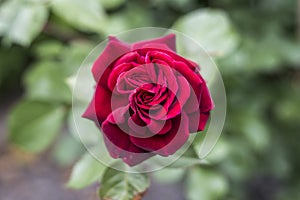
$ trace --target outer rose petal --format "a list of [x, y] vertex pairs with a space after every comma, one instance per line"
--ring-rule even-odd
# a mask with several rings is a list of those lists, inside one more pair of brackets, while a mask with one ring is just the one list
[[138, 153], [132, 153], [130, 147], [127, 152], [121, 149], [115, 145], [104, 135], [104, 141], [107, 148], [111, 156], [112, 157], [117, 159], [118, 158], [122, 158], [122, 160], [130, 166], [134, 166], [155, 155], [156, 154], [148, 152], [146, 153], [142, 152]]
[[[168, 133], [161, 135], [156, 135], [152, 137], [148, 138], [138, 138], [131, 136], [130, 138], [133, 143], [141, 148], [160, 155], [164, 156], [168, 156], [173, 154], [181, 147], [185, 144], [188, 139], [189, 135], [189, 125], [188, 118], [184, 112], [180, 115], [174, 118], [172, 122], [172, 126], [173, 126], [169, 133]], [[179, 119], [182, 118], [182, 120]]]
[[90, 119], [101, 125], [101, 124], [111, 112], [111, 105], [110, 107], [111, 101], [111, 92], [108, 90], [99, 85], [96, 89], [96, 93], [88, 107], [83, 115], [83, 117]]
[[96, 82], [98, 82], [103, 76], [103, 74], [113, 61], [114, 61], [119, 57], [124, 54], [130, 51], [130, 46], [127, 44], [118, 40], [117, 38], [113, 37], [109, 37], [109, 41], [106, 47], [102, 53], [97, 59], [93, 65], [92, 70], [93, 75]]
[[[170, 34], [163, 37], [149, 40], [146, 40], [138, 42], [132, 44], [131, 50], [133, 50], [145, 48], [156, 48], [160, 49], [171, 50], [175, 52], [176, 52], [176, 35], [174, 34]], [[168, 49], [164, 48], [163, 44], [167, 45]]]
[[210, 114], [209, 112], [205, 112], [200, 114], [200, 118], [198, 127], [198, 131], [200, 131], [204, 130], [207, 122], [209, 118]]
[[[211, 97], [210, 93], [206, 84], [204, 82], [202, 85], [202, 89], [200, 103], [200, 109], [201, 113], [203, 112], [207, 112], [213, 109], [214, 108], [214, 104]], [[203, 80], [203, 81], [205, 80], [201, 77]]]
[[191, 113], [188, 114], [189, 126], [189, 132], [192, 133], [196, 133], [198, 130], [199, 123], [200, 119], [200, 115], [199, 111], [195, 111], [197, 112]]
[[[102, 128], [104, 136], [104, 140], [108, 150], [110, 154], [113, 158], [123, 158], [123, 161], [132, 166], [137, 164], [150, 157], [154, 155], [154, 154], [148, 152], [138, 147], [131, 142], [128, 134], [124, 132], [119, 127], [120, 125], [124, 129], [128, 128], [128, 125], [124, 124], [123, 125], [117, 124], [114, 118], [114, 114], [112, 112], [103, 123]], [[121, 108], [120, 112], [116, 110], [118, 117], [122, 117], [121, 112], [126, 112], [126, 109]], [[125, 119], [123, 120], [117, 120], [120, 121], [124, 121], [125, 123]], [[128, 132], [128, 129], [124, 131]]]

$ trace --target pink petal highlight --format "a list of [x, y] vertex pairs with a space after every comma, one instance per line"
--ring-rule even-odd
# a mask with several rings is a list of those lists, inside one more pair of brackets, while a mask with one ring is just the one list
[[[160, 47], [163, 48], [162, 44], [163, 45], [164, 44], [169, 48], [164, 50], [171, 50], [175, 52], [176, 52], [176, 35], [174, 34], [170, 34], [165, 36], [164, 37], [147, 40], [142, 41], [134, 43], [133, 43], [131, 48], [132, 50], [145, 48], [148, 47], [155, 47], [159, 49], [160, 49], [159, 47]], [[157, 44], [158, 45], [160, 46], [158, 47]]]
[[98, 82], [103, 76], [102, 76], [105, 71], [117, 58], [126, 53], [130, 51], [130, 46], [114, 37], [109, 37], [109, 39], [108, 43], [106, 47], [102, 53], [97, 59], [93, 65], [92, 70], [93, 75], [96, 82]]

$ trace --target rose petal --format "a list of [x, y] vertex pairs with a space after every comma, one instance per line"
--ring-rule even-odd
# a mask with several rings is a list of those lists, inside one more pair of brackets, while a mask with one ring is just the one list
[[[124, 162], [131, 166], [134, 166], [155, 155], [138, 147], [131, 142], [129, 136], [126, 132], [127, 132], [129, 128], [126, 124], [116, 124], [116, 121], [113, 114], [111, 114], [107, 119], [107, 120], [103, 122], [102, 128], [104, 137], [104, 141], [108, 150], [110, 154], [113, 158], [122, 158]], [[122, 116], [123, 116], [122, 113], [129, 113], [123, 108], [116, 112]], [[123, 128], [126, 128], [127, 127], [128, 128], [125, 133]], [[125, 118], [124, 116], [124, 120], [120, 120], [125, 122]], [[119, 128], [122, 127], [122, 130]]]
[[95, 99], [93, 96], [92, 100], [85, 111], [82, 115], [83, 118], [86, 118], [94, 121], [98, 121], [97, 120], [95, 109]]
[[124, 150], [113, 144], [105, 135], [103, 136], [105, 144], [108, 150], [111, 157], [116, 158], [120, 158], [126, 163], [130, 166], [134, 166], [155, 155], [154, 153], [146, 152], [144, 150], [140, 149], [136, 149], [136, 147], [134, 146], [129, 145], [127, 150]]
[[109, 76], [108, 81], [108, 88], [112, 91], [116, 91], [115, 88], [115, 87], [117, 83], [118, 78], [119, 78], [121, 73], [128, 71], [133, 68], [137, 66], [138, 65], [132, 62], [129, 63], [124, 63], [117, 66], [112, 70]]
[[103, 123], [102, 126], [102, 130], [104, 135], [106, 139], [106, 144], [109, 151], [112, 157], [117, 158], [121, 158], [128, 157], [130, 153], [146, 153], [148, 152], [138, 147], [131, 142], [129, 137], [131, 137], [127, 134], [129, 131], [129, 127], [125, 124], [127, 123], [121, 124], [116, 124], [113, 114], [110, 114], [107, 118]]
[[83, 117], [90, 119], [96, 122], [97, 123], [99, 122], [101, 126], [101, 124], [107, 117], [111, 112], [111, 108], [110, 104], [111, 100], [111, 92], [108, 90], [103, 88], [102, 86], [98, 85], [94, 96], [91, 102], [86, 110], [83, 115]]
[[117, 66], [121, 64], [128, 63], [133, 63], [131, 62], [138, 63], [139, 63], [140, 59], [139, 60], [140, 56], [136, 51], [132, 51], [134, 52], [129, 52], [122, 56], [116, 61], [115, 66]]
[[[154, 50], [150, 50], [146, 53], [145, 62], [148, 63], [157, 63], [159, 66], [159, 64], [163, 67], [169, 66], [170, 68], [171, 66], [172, 68], [174, 59], [166, 52]], [[164, 61], [162, 62], [158, 62], [159, 60]], [[165, 64], [160, 64], [162, 63], [167, 63]]]
[[200, 92], [201, 88], [200, 86], [203, 82], [203, 80], [193, 71], [186, 65], [186, 63], [175, 61], [173, 62], [174, 66], [174, 69], [178, 71], [181, 75], [185, 77], [193, 88], [195, 92], [196, 96], [197, 94], [199, 99], [201, 93]]
[[147, 124], [149, 125], [147, 126], [152, 133], [161, 135], [163, 134], [167, 134], [165, 133], [169, 132], [172, 127], [172, 121], [170, 120], [152, 120], [151, 123]]
[[[214, 104], [211, 97], [210, 93], [207, 86], [205, 82], [202, 84], [202, 88], [200, 102], [200, 111], [203, 112], [207, 112], [213, 109], [214, 108]], [[204, 82], [204, 79], [203, 80]]]
[[184, 76], [189, 83], [190, 87], [190, 96], [187, 101], [184, 107], [184, 110], [188, 113], [194, 112], [199, 109], [199, 104], [201, 96], [203, 84], [205, 87], [205, 83], [201, 76], [197, 74], [188, 68], [186, 64], [182, 62], [179, 62], [175, 61], [174, 64], [174, 68]]
[[[175, 52], [176, 52], [176, 35], [174, 34], [170, 34], [163, 37], [147, 40], [142, 41], [134, 43], [131, 48], [132, 50], [145, 48], [146, 47], [151, 47], [156, 48], [154, 47], [163, 48], [163, 46], [159, 44], [164, 44], [168, 46], [167, 50], [171, 50]], [[158, 44], [160, 45], [159, 47], [156, 45], [154, 44]]]
[[[158, 154], [164, 156], [172, 155], [173, 154], [181, 147], [185, 144], [188, 139], [189, 136], [188, 119], [185, 113], [181, 113], [181, 116], [179, 116], [175, 117], [172, 121], [172, 126], [171, 130], [167, 133], [162, 135], [156, 135], [152, 137], [148, 138], [138, 138], [131, 136], [130, 138], [133, 143], [137, 146], [141, 148]], [[179, 119], [182, 118], [182, 120]]]
[[129, 165], [130, 166], [134, 166], [138, 164], [139, 164], [145, 160], [146, 160], [155, 155], [156, 154], [152, 153], [148, 152], [149, 153], [131, 153], [123, 157], [123, 161]]
[[189, 122], [189, 132], [191, 133], [195, 133], [197, 132], [199, 128], [200, 116], [200, 112], [199, 110], [193, 113], [188, 114]]
[[177, 99], [179, 102], [181, 106], [182, 108], [190, 96], [190, 87], [188, 82], [186, 78], [182, 76], [178, 76], [177, 78], [178, 86], [178, 91], [176, 95]]
[[[107, 45], [100, 56], [97, 59], [93, 65], [92, 70], [93, 75], [96, 82], [99, 82], [100, 78], [108, 79], [108, 76], [103, 76], [104, 73], [107, 69], [112, 63], [114, 61], [119, 57], [124, 54], [130, 51], [130, 46], [114, 37], [109, 37], [109, 40]], [[103, 82], [107, 82], [107, 80], [103, 80]]]
[[146, 126], [147, 124], [139, 118], [137, 114], [133, 114], [132, 116], [128, 118], [128, 123], [130, 130], [134, 131], [132, 132], [134, 133], [130, 132], [131, 134], [129, 135], [133, 135], [137, 137], [144, 137], [146, 134], [147, 129]]
[[180, 77], [177, 77], [178, 87], [178, 91], [176, 95], [176, 99], [173, 103], [168, 109], [167, 118], [168, 119], [172, 118], [181, 113], [185, 104], [190, 97], [191, 95], [195, 95], [194, 94], [190, 94], [190, 88], [189, 84], [186, 79], [182, 76], [178, 76]]
[[200, 114], [200, 118], [199, 122], [198, 131], [200, 131], [204, 130], [210, 115], [210, 114], [209, 112], [205, 112]]
[[194, 133], [199, 131], [203, 131], [204, 130], [210, 115], [210, 112], [205, 112], [201, 113], [197, 112], [195, 112], [188, 115], [189, 121], [189, 127], [190, 133]]

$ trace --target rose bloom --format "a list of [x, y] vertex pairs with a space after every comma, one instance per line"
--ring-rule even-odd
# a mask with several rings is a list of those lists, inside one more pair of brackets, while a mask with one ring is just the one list
[[210, 114], [213, 107], [213, 103], [205, 81], [199, 73], [199, 65], [176, 54], [176, 42], [174, 33], [169, 35], [159, 38], [130, 44], [123, 42], [114, 37], [110, 37], [107, 45], [102, 53], [93, 64], [92, 71], [96, 84], [94, 97], [83, 115], [83, 117], [93, 120], [102, 131], [105, 143], [110, 155], [114, 158], [121, 158], [126, 163], [131, 166], [137, 165], [148, 158], [155, 155], [168, 156], [173, 154], [187, 142], [190, 134], [200, 131], [204, 129]]

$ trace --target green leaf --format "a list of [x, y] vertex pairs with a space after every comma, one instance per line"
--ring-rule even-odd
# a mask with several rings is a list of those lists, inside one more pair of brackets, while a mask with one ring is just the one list
[[44, 61], [46, 62], [41, 62], [36, 64], [26, 73], [25, 78], [25, 84], [28, 98], [46, 101], [67, 102], [71, 102], [71, 91], [65, 82], [64, 68], [60, 64], [56, 62]]
[[15, 0], [5, 1], [1, 6], [0, 11], [0, 36], [3, 36], [5, 41], [10, 43], [14, 42], [19, 44], [25, 46], [29, 45], [36, 36], [42, 31], [43, 27], [46, 22], [48, 18], [48, 11], [45, 5], [29, 3], [25, 3], [25, 1]]
[[103, 6], [104, 7], [107, 9], [111, 9], [115, 8], [119, 6], [125, 2], [125, 0], [99, 0]]
[[90, 31], [94, 32], [99, 33], [104, 31], [106, 22], [105, 20], [106, 16], [102, 7], [99, 0], [84, 0], [86, 1], [78, 0], [54, 0], [52, 5], [52, 9], [55, 14], [76, 28], [83, 31]]
[[253, 115], [255, 116], [251, 116], [243, 123], [245, 124], [241, 124], [242, 128], [242, 131], [245, 135], [246, 139], [253, 148], [254, 146], [254, 149], [263, 152], [268, 146], [270, 141], [270, 133], [267, 126], [266, 127], [266, 123], [264, 119], [260, 119], [260, 117]]
[[126, 13], [122, 12], [123, 13], [117, 13], [109, 16], [108, 21], [108, 26], [106, 26], [106, 34], [110, 35], [111, 34], [117, 34], [121, 32], [123, 32], [129, 29], [130, 29], [130, 25], [131, 21], [127, 18]]
[[183, 178], [185, 171], [183, 168], [166, 168], [153, 172], [153, 175], [154, 179], [161, 183], [170, 183], [179, 182]]
[[46, 149], [53, 141], [57, 135], [62, 125], [65, 113], [64, 108], [49, 103], [32, 101], [25, 101], [18, 104], [12, 111], [10, 115], [8, 124], [10, 133], [9, 137], [11, 142], [24, 149], [33, 152], [40, 152]]
[[225, 178], [221, 175], [215, 172], [211, 171], [207, 169], [198, 168], [194, 168], [189, 171], [189, 172], [186, 183], [187, 199], [188, 200], [212, 200], [223, 199], [223, 198], [226, 194], [228, 190], [228, 185]]
[[59, 166], [63, 167], [67, 167], [74, 164], [74, 162], [78, 160], [84, 153], [86, 149], [85, 149], [81, 143], [74, 138], [71, 134], [67, 133], [64, 133], [66, 134], [59, 138], [53, 149], [52, 156], [54, 160]]
[[207, 162], [212, 163], [219, 163], [226, 159], [230, 154], [231, 149], [230, 147], [230, 143], [227, 141], [222, 137], [218, 140], [218, 141], [213, 149], [209, 155], [205, 159]]
[[261, 71], [266, 72], [270, 72], [278, 70], [281, 67], [285, 67], [285, 64], [293, 65], [298, 66], [300, 62], [299, 53], [300, 55], [300, 46], [299, 42], [284, 38], [280, 34], [272, 33], [268, 33], [263, 35], [259, 36], [259, 38], [251, 36], [245, 35], [242, 42], [240, 47], [234, 53], [227, 57], [220, 59], [219, 62], [222, 67], [220, 68], [223, 73], [234, 73], [238, 72], [249, 73], [257, 72]]
[[99, 193], [101, 199], [106, 200], [126, 200], [141, 199], [142, 196], [149, 186], [150, 182], [148, 177], [146, 174], [132, 173], [127, 173], [119, 171], [116, 170], [112, 168], [108, 168], [105, 172], [103, 176]]
[[[220, 10], [206, 9], [200, 9], [195, 11], [191, 12], [184, 16], [178, 19], [173, 26], [173, 30], [174, 29], [188, 35], [189, 36], [201, 45], [210, 53], [217, 56], [224, 56], [232, 52], [236, 47], [238, 43], [238, 38], [236, 34], [226, 13]], [[179, 41], [177, 41], [188, 54], [192, 54], [196, 53], [193, 47], [188, 45], [191, 43], [185, 42], [185, 38], [179, 37]]]
[[91, 42], [83, 40], [75, 40], [61, 52], [61, 58], [63, 66], [67, 76], [70, 76], [74, 74], [80, 67], [84, 60], [91, 51], [95, 46], [95, 44]]
[[86, 145], [98, 145], [98, 141], [102, 139], [101, 133], [99, 129], [91, 120], [84, 119], [81, 117], [85, 110], [87, 106], [76, 102], [74, 103], [73, 104], [73, 108], [68, 117], [68, 127], [74, 138]]
[[106, 166], [101, 163], [101, 162], [97, 160], [88, 153], [86, 153], [75, 165], [72, 172], [69, 182], [67, 184], [68, 187], [76, 189], [80, 189], [85, 187], [95, 182], [100, 180], [106, 168]]
[[50, 59], [54, 58], [59, 57], [63, 49], [64, 45], [64, 44], [56, 40], [48, 40], [41, 42], [34, 46], [34, 54], [40, 59]]
[[[199, 159], [197, 155], [192, 148], [190, 148], [183, 154], [182, 155], [177, 153], [177, 152], [171, 156], [167, 157], [156, 156], [152, 158], [152, 162], [151, 164], [155, 166], [155, 165], [160, 166], [166, 166], [169, 168], [177, 169], [180, 168], [185, 168], [190, 167], [195, 165], [208, 164], [206, 161], [202, 160]], [[179, 159], [174, 159], [174, 157], [176, 157]]]

